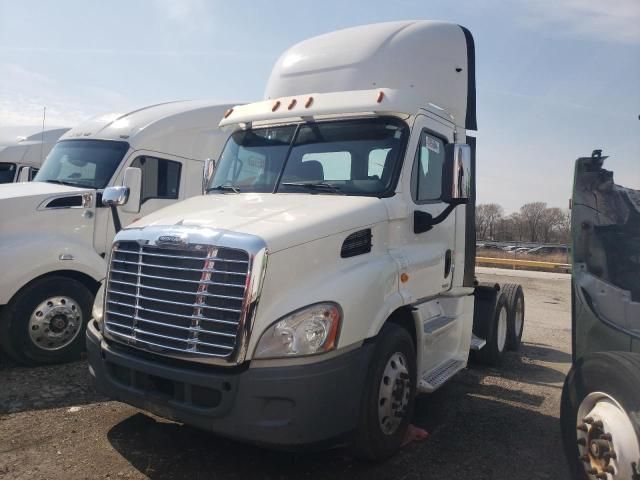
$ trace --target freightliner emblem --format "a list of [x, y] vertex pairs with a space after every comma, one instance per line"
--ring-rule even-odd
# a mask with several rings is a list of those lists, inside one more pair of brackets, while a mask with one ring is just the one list
[[183, 234], [174, 234], [172, 235], [163, 235], [159, 236], [156, 242], [158, 245], [164, 244], [179, 245], [183, 245], [188, 243], [187, 235]]

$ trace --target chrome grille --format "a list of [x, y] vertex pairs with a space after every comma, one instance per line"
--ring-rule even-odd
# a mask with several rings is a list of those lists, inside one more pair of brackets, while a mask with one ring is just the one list
[[115, 244], [112, 252], [105, 301], [105, 325], [108, 333], [134, 346], [153, 351], [181, 352], [196, 356], [229, 358], [236, 349], [239, 336], [249, 269], [249, 254], [243, 250], [200, 244], [190, 244], [186, 247], [146, 245], [133, 241], [120, 241]]

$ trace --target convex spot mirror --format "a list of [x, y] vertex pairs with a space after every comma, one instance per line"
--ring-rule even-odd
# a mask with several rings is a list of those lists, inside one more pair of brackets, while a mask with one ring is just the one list
[[107, 188], [103, 191], [102, 198], [102, 203], [104, 206], [111, 207], [121, 206], [127, 203], [129, 195], [129, 188], [122, 186], [112, 186]]
[[471, 149], [469, 145], [465, 144], [449, 144], [445, 146], [445, 160], [443, 165], [441, 199], [444, 203], [453, 204], [462, 204], [467, 203], [471, 195], [471, 188], [473, 179], [471, 177]]

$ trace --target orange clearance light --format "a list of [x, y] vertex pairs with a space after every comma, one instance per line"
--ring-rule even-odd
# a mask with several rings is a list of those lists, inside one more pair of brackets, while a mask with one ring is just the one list
[[297, 101], [296, 99], [292, 99], [287, 108], [290, 110], [294, 108], [297, 103]]
[[233, 112], [233, 108], [228, 108], [224, 113], [224, 117], [225, 119], [229, 117]]
[[305, 104], [305, 108], [309, 108], [313, 103], [314, 100], [313, 97], [309, 97], [306, 102]]
[[275, 102], [272, 108], [272, 112], [274, 112], [280, 107], [281, 103], [279, 100]]
[[381, 103], [384, 98], [384, 92], [382, 91], [380, 91], [377, 98], [377, 103]]
[[400, 277], [401, 282], [404, 283], [408, 282], [409, 278], [409, 275], [406, 273], [402, 273]]

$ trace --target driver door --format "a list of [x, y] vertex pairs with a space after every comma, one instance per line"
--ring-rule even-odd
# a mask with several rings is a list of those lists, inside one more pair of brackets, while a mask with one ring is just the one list
[[[136, 213], [125, 212], [122, 207], [118, 207], [118, 213], [123, 228], [140, 218], [164, 207], [186, 198], [186, 190], [193, 190], [192, 186], [187, 184], [188, 169], [193, 163], [198, 163], [200, 175], [195, 176], [201, 183], [201, 163], [159, 153], [138, 151], [130, 162], [128, 162], [118, 175], [114, 185], [121, 185], [126, 167], [133, 167], [140, 168], [142, 175], [142, 180], [140, 206], [140, 211]], [[110, 209], [103, 208], [101, 213], [105, 213], [108, 218], [106, 226], [105, 246], [108, 251], [115, 235], [114, 223]]]

